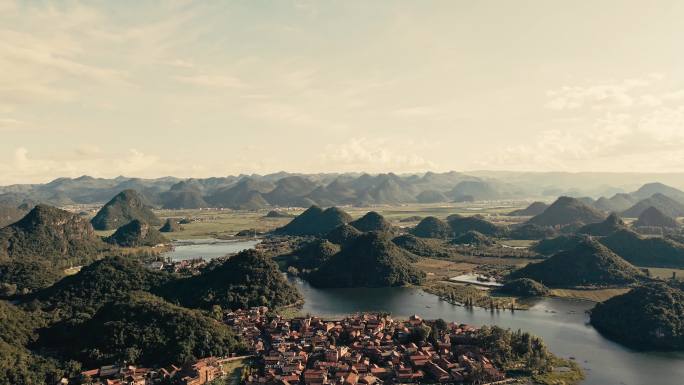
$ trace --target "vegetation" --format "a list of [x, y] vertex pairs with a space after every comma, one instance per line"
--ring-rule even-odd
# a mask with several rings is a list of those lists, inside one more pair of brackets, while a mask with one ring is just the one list
[[320, 287], [375, 287], [398, 286], [423, 283], [426, 274], [414, 268], [411, 264], [412, 255], [394, 244], [384, 234], [373, 232], [365, 233], [343, 247], [341, 252], [332, 257], [317, 270], [309, 274], [306, 278], [314, 285]]
[[657, 193], [652, 196], [638, 202], [630, 208], [622, 213], [623, 216], [629, 218], [637, 218], [643, 214], [643, 212], [652, 207], [656, 208], [662, 213], [670, 217], [676, 218], [677, 217], [684, 216], [684, 204], [671, 198], [668, 196], [661, 193]]
[[674, 218], [667, 215], [662, 212], [654, 207], [649, 207], [641, 213], [638, 219], [634, 224], [635, 227], [659, 227], [664, 228], [675, 229], [679, 227], [679, 223]]
[[629, 230], [622, 230], [600, 240], [600, 242], [629, 262], [637, 266], [683, 268], [684, 266], [684, 244], [669, 239], [661, 238], [645, 238], [634, 232]]
[[168, 243], [169, 241], [155, 228], [146, 223], [136, 220], [134, 220], [129, 223], [118, 228], [114, 234], [106, 239], [107, 243], [115, 244], [122, 247], [130, 247], [153, 246], [160, 244]]
[[586, 224], [599, 222], [603, 221], [605, 217], [602, 213], [579, 200], [575, 198], [567, 197], [560, 197], [542, 213], [531, 218], [528, 222], [541, 226], [562, 226], [580, 222]]
[[275, 230], [275, 233], [285, 235], [293, 235], [297, 236], [314, 235], [320, 236], [326, 234], [338, 226], [346, 223], [351, 222], [352, 218], [345, 212], [335, 207], [332, 207], [324, 210], [319, 207], [314, 205], [295, 218], [288, 224]]
[[443, 241], [426, 238], [420, 238], [410, 234], [405, 234], [391, 239], [394, 244], [411, 253], [419, 256], [431, 258], [449, 258], [452, 254], [443, 245]]
[[40, 319], [33, 315], [24, 311], [5, 301], [0, 301], [0, 383], [16, 385], [55, 384], [65, 375], [69, 376], [78, 372], [80, 367], [77, 363], [66, 361], [62, 362], [36, 354], [27, 349], [28, 345], [33, 344], [38, 337], [33, 331], [42, 325]]
[[414, 228], [410, 230], [410, 233], [418, 237], [425, 238], [432, 238], [445, 239], [451, 234], [451, 230], [448, 224], [441, 220], [437, 218], [432, 216], [428, 216], [421, 220]]
[[146, 365], [157, 365], [182, 364], [201, 357], [227, 355], [232, 352], [241, 352], [244, 348], [228, 327], [217, 320], [199, 312], [173, 305], [148, 293], [134, 292], [119, 302], [108, 303], [98, 310], [93, 317], [84, 321], [70, 320], [52, 327], [44, 331], [39, 342], [42, 346], [58, 350], [60, 357], [76, 359], [89, 367], [117, 362], [134, 362]]
[[593, 223], [588, 224], [580, 228], [578, 232], [580, 234], [595, 236], [608, 236], [618, 231], [624, 230], [627, 228], [625, 224], [620, 217], [616, 214], [612, 212], [603, 222]]
[[[283, 263], [284, 267], [297, 269], [295, 270], [298, 271], [312, 270], [318, 268], [340, 250], [339, 246], [323, 239], [316, 239], [305, 243], [296, 250], [289, 254], [277, 257], [277, 261]], [[289, 272], [294, 270], [288, 269]]]
[[545, 296], [551, 293], [547, 287], [540, 283], [531, 279], [525, 278], [521, 278], [508, 281], [499, 289], [500, 292], [521, 297], [528, 297]]
[[561, 235], [554, 238], [544, 239], [535, 244], [532, 248], [537, 253], [544, 255], [551, 255], [567, 250], [574, 248], [581, 241], [581, 237], [574, 235]]
[[534, 216], [538, 215], [542, 213], [550, 206], [546, 203], [537, 201], [538, 202], [534, 202], [524, 209], [516, 210], [513, 211], [507, 214], [510, 216]]
[[276, 210], [271, 210], [263, 217], [268, 218], [290, 218], [294, 216], [290, 214], [289, 213]]
[[85, 264], [99, 258], [101, 252], [108, 247], [95, 234], [90, 224], [79, 216], [47, 205], [38, 205], [19, 221], [0, 230], [0, 282], [13, 287], [20, 292], [27, 292], [38, 288], [45, 287], [54, 282], [62, 275], [62, 270], [68, 267]]
[[490, 291], [479, 288], [472, 285], [466, 285], [442, 282], [436, 282], [425, 286], [423, 291], [436, 295], [441, 299], [452, 304], [473, 307], [480, 307], [490, 309], [522, 309], [527, 307], [525, 305], [517, 303], [515, 298], [508, 296], [493, 296]]
[[481, 233], [477, 231], [469, 231], [459, 236], [458, 236], [451, 241], [452, 244], [460, 245], [479, 246], [490, 246], [495, 244], [494, 240]]
[[497, 326], [483, 326], [476, 331], [474, 335], [474, 345], [480, 346], [493, 360], [496, 365], [507, 370], [517, 369], [523, 367], [527, 369], [530, 374], [549, 372], [553, 370], [553, 361], [554, 357], [540, 338], [519, 330], [513, 331], [501, 328]]
[[638, 287], [627, 293], [610, 299], [603, 303], [598, 303], [591, 312], [591, 324], [600, 332], [608, 337], [633, 348], [641, 350], [684, 350], [684, 292], [677, 288], [671, 287], [664, 283], [653, 283]]
[[551, 227], [545, 226], [541, 226], [530, 223], [525, 223], [521, 225], [512, 228], [508, 235], [511, 239], [520, 240], [539, 240], [554, 237], [558, 235], [557, 231]]
[[592, 239], [582, 239], [574, 248], [559, 253], [540, 263], [533, 263], [511, 273], [508, 279], [529, 278], [551, 287], [598, 286], [623, 285], [634, 283], [642, 275], [640, 271], [604, 246]]
[[448, 224], [455, 236], [459, 236], [467, 233], [471, 231], [474, 231], [487, 236], [498, 237], [505, 236], [507, 229], [498, 226], [486, 220], [477, 214], [476, 216], [465, 217], [459, 216], [451, 216], [448, 220]]
[[362, 217], [349, 223], [352, 226], [362, 232], [376, 231], [381, 232], [388, 232], [392, 230], [392, 225], [381, 215], [374, 211], [370, 211]]
[[176, 232], [183, 231], [183, 226], [179, 224], [178, 220], [170, 218], [167, 218], [163, 226], [159, 229], [160, 232], [165, 233]]
[[[162, 272], [149, 270], [138, 260], [122, 257], [110, 257], [95, 262], [83, 268], [77, 274], [66, 277], [52, 286], [37, 292], [28, 297], [26, 301], [31, 305], [39, 307], [48, 312], [52, 313], [54, 319], [67, 319], [75, 317], [85, 317], [93, 315], [100, 307], [107, 303], [123, 300], [133, 291], [151, 291], [174, 279], [172, 275]], [[37, 304], [30, 302], [37, 300]]]
[[338, 226], [329, 232], [325, 237], [329, 241], [336, 244], [341, 245], [346, 243], [354, 239], [362, 233], [354, 227], [348, 224], [343, 224]]
[[254, 250], [245, 250], [198, 275], [169, 282], [156, 292], [169, 300], [191, 308], [212, 309], [216, 304], [224, 309], [232, 309], [245, 308], [256, 306], [267, 306], [271, 308], [276, 308], [291, 305], [300, 301], [301, 297], [296, 288], [289, 283], [279, 271], [275, 262], [270, 258]]
[[121, 192], [104, 205], [91, 221], [93, 227], [97, 230], [108, 230], [115, 229], [134, 220], [138, 220], [144, 223], [157, 226], [162, 223], [151, 210], [143, 198], [136, 190], [128, 189]]

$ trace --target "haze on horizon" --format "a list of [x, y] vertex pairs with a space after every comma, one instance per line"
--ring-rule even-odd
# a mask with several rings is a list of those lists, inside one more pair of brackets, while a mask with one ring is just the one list
[[0, 7], [0, 184], [44, 182], [62, 176], [210, 176], [283, 170], [301, 172], [404, 172], [462, 170], [684, 172], [684, 22], [684, 2], [674, 1], [637, 2], [624, 0], [564, 2], [541, 1], [346, 1], [204, 2], [176, 1], [159, 3], [54, 1], [36, 2], [5, 0]]

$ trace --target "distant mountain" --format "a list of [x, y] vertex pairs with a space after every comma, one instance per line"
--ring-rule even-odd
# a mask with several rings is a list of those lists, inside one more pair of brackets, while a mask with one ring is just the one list
[[369, 201], [374, 204], [382, 204], [395, 205], [403, 203], [414, 202], [415, 198], [408, 189], [407, 186], [402, 186], [402, 183], [394, 177], [387, 177], [378, 184], [373, 186], [364, 192], [361, 196], [361, 200]]
[[654, 207], [649, 207], [641, 213], [638, 219], [634, 224], [635, 227], [657, 227], [673, 229], [680, 227], [678, 222], [673, 218], [666, 215], [656, 208]]
[[160, 194], [160, 198], [163, 208], [170, 209], [193, 209], [209, 207], [209, 204], [203, 199], [202, 194], [198, 186], [185, 181], [181, 181], [171, 187], [169, 191]]
[[643, 199], [627, 210], [622, 213], [623, 216], [629, 218], [637, 218], [646, 210], [651, 207], [655, 207], [664, 214], [674, 218], [684, 216], [684, 204], [681, 203], [661, 193], [657, 193], [650, 197]]
[[319, 287], [376, 287], [399, 286], [419, 284], [425, 279], [425, 274], [411, 265], [411, 254], [397, 246], [381, 233], [372, 232], [362, 234], [353, 241], [343, 247], [342, 251], [332, 257], [319, 268], [306, 277], [312, 285]]
[[448, 196], [457, 201], [462, 201], [464, 197], [472, 197], [475, 201], [484, 200], [496, 200], [501, 198], [502, 196], [501, 192], [491, 183], [479, 180], [475, 180], [471, 181], [464, 181], [457, 184], [452, 190], [447, 193]]
[[529, 278], [551, 287], [601, 286], [624, 285], [633, 283], [642, 275], [639, 270], [598, 242], [589, 238], [581, 240], [574, 248], [559, 253], [542, 262], [529, 264], [522, 268], [513, 272], [508, 276], [512, 279], [521, 278]]
[[595, 223], [591, 223], [584, 226], [579, 229], [578, 234], [590, 235], [595, 236], [608, 236], [618, 231], [627, 229], [627, 227], [622, 219], [616, 214], [612, 212], [603, 222]]
[[424, 238], [435, 238], [442, 239], [446, 238], [451, 235], [452, 230], [447, 223], [435, 217], [429, 216], [424, 218], [413, 228], [409, 232], [413, 235]]
[[165, 222], [163, 226], [158, 230], [163, 233], [167, 233], [183, 231], [183, 226], [179, 224], [178, 220], [172, 218], [168, 218]]
[[317, 203], [317, 205], [326, 206], [342, 205], [358, 203], [357, 198], [357, 192], [338, 178], [326, 186], [319, 186], [308, 195], [308, 198]]
[[284, 226], [275, 230], [276, 234], [301, 236], [306, 235], [322, 235], [326, 234], [338, 226], [352, 221], [351, 216], [345, 212], [335, 207], [331, 207], [324, 210], [317, 206], [312, 206], [294, 219], [291, 222]]
[[600, 240], [600, 242], [617, 254], [634, 265], [646, 267], [684, 268], [684, 244], [679, 243], [669, 239], [652, 237], [648, 238], [629, 230], [622, 230]]
[[219, 189], [204, 199], [212, 206], [248, 210], [254, 210], [266, 208], [270, 205], [262, 195], [276, 188], [274, 184], [268, 181], [261, 180], [257, 180], [250, 178], [242, 178], [237, 184]]
[[26, 205], [21, 204], [12, 202], [13, 203], [0, 203], [0, 228], [4, 227], [13, 223], [14, 223], [23, 217], [28, 213], [29, 209]]
[[349, 223], [349, 224], [357, 229], [362, 232], [376, 231], [383, 232], [391, 231], [393, 227], [383, 216], [374, 211], [370, 211], [360, 218]]
[[443, 193], [439, 191], [435, 190], [426, 190], [419, 193], [416, 197], [417, 202], [426, 204], [433, 203], [448, 202], [449, 198]]
[[273, 309], [294, 304], [301, 300], [301, 296], [295, 287], [290, 284], [279, 271], [277, 266], [273, 259], [254, 250], [245, 250], [212, 268], [205, 270], [201, 274], [171, 282], [160, 289], [158, 293], [169, 300], [191, 308], [211, 309], [213, 305], [218, 305], [225, 309], [243, 309], [256, 306], [266, 306]]
[[460, 216], [449, 217], [448, 224], [452, 232], [455, 236], [459, 236], [471, 231], [475, 231], [487, 236], [500, 237], [507, 233], [507, 229], [496, 225], [488, 221], [478, 215], [466, 217]]
[[684, 191], [675, 188], [661, 183], [649, 183], [644, 185], [636, 191], [631, 194], [635, 198], [640, 200], [649, 198], [656, 194], [661, 194], [666, 196], [684, 205]]
[[458, 202], [471, 199], [478, 201], [497, 200], [523, 196], [523, 192], [519, 189], [510, 184], [505, 183], [495, 180], [466, 180], [459, 183], [445, 195]]
[[114, 234], [106, 238], [106, 242], [123, 247], [134, 247], [153, 246], [170, 242], [156, 229], [148, 224], [136, 219], [118, 228], [114, 233]]
[[142, 196], [134, 190], [124, 190], [118, 194], [102, 207], [91, 221], [93, 227], [97, 230], [108, 230], [115, 229], [134, 220], [139, 220], [148, 224], [157, 226], [162, 223], [156, 216], [145, 202]]
[[530, 204], [527, 208], [513, 211], [506, 215], [513, 216], [534, 216], [538, 215], [542, 213], [550, 206], [546, 203], [537, 201]]
[[0, 282], [16, 285], [18, 290], [31, 290], [49, 285], [62, 276], [65, 268], [89, 263], [100, 257], [100, 253], [108, 247], [94, 233], [92, 226], [84, 219], [78, 215], [46, 205], [38, 205], [19, 221], [0, 230]]
[[601, 197], [594, 203], [594, 207], [600, 210], [607, 212], [622, 212], [628, 209], [636, 203], [639, 199], [629, 194], [623, 193], [619, 193], [610, 198]]
[[560, 226], [572, 224], [578, 222], [586, 224], [600, 222], [605, 219], [605, 215], [575, 198], [567, 197], [560, 197], [542, 213], [530, 219], [529, 222], [530, 223], [542, 226]]
[[[300, 176], [288, 176], [277, 181], [276, 186], [273, 190], [267, 193], [263, 194], [264, 199], [272, 205], [279, 206], [293, 206], [293, 203], [303, 202], [306, 196], [316, 189], [318, 186], [310, 180]], [[306, 201], [310, 204], [312, 201]]]
[[591, 311], [590, 322], [600, 333], [613, 340], [637, 350], [684, 350], [684, 291], [670, 286], [664, 283], [654, 283], [638, 287], [625, 294], [614, 297], [602, 303], [597, 304]]

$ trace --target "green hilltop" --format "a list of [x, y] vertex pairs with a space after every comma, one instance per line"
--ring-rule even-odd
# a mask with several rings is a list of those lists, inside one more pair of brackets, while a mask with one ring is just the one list
[[118, 228], [123, 225], [127, 224], [133, 220], [138, 220], [147, 224], [159, 226], [161, 222], [156, 216], [145, 202], [144, 198], [135, 190], [129, 189], [121, 192], [104, 205], [91, 221], [93, 227], [97, 230], [109, 230]]

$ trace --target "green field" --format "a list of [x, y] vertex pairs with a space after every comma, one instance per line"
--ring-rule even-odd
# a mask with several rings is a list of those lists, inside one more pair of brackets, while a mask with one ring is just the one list
[[[193, 223], [183, 225], [185, 231], [174, 233], [169, 236], [175, 239], [214, 238], [227, 238], [242, 230], [254, 229], [260, 232], [270, 231], [289, 222], [292, 218], [268, 218], [264, 217], [269, 210], [251, 211], [239, 211], [227, 209], [198, 209], [196, 210], [157, 210], [156, 214], [163, 220], [167, 218], [189, 218], [194, 219]], [[494, 204], [476, 203], [469, 204], [425, 205], [417, 204], [397, 206], [355, 207], [343, 207], [352, 217], [357, 218], [370, 211], [376, 211], [397, 226], [404, 227], [414, 226], [415, 222], [401, 223], [400, 219], [414, 216], [433, 216], [443, 219], [452, 214], [469, 215], [480, 214], [486, 216], [488, 220], [501, 224], [510, 224], [519, 222], [523, 219], [502, 215], [513, 210], [526, 207], [527, 202], [510, 202], [504, 203], [498, 202]], [[296, 215], [304, 211], [304, 208], [290, 209], [286, 212]], [[510, 246], [518, 246], [517, 243]]]

